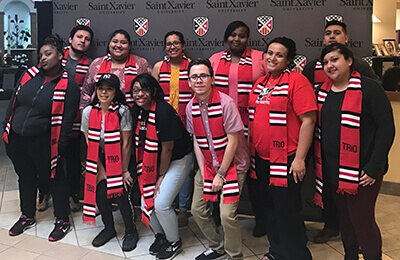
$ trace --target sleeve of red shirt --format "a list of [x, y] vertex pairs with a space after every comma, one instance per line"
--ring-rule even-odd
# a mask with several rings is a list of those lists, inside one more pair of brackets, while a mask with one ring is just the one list
[[297, 116], [312, 111], [316, 111], [317, 109], [316, 97], [313, 88], [311, 84], [307, 78], [301, 74], [296, 72], [291, 72], [291, 76], [289, 86], [290, 86], [289, 93], [289, 100], [292, 106], [294, 111]]

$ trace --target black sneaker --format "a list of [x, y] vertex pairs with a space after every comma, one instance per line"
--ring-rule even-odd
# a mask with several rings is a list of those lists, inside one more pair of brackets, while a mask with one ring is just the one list
[[92, 244], [94, 247], [98, 247], [102, 246], [108, 242], [110, 240], [116, 236], [116, 231], [114, 230], [110, 230], [105, 228], [93, 239]]
[[196, 257], [195, 259], [198, 260], [208, 260], [212, 259], [216, 260], [221, 259], [225, 259], [226, 257], [226, 253], [220, 254], [212, 249], [210, 248], [209, 248], [201, 254]]
[[26, 217], [25, 215], [22, 215], [17, 222], [13, 225], [9, 231], [9, 235], [11, 236], [15, 236], [21, 234], [26, 230], [36, 225], [35, 219]]
[[166, 239], [165, 234], [156, 234], [155, 236], [155, 240], [152, 244], [149, 249], [149, 253], [152, 255], [157, 255], [160, 251], [163, 245], [169, 242]]
[[131, 251], [136, 248], [139, 237], [136, 228], [132, 231], [127, 231], [123, 239], [122, 248], [123, 251]]
[[165, 243], [157, 255], [157, 259], [168, 260], [175, 258], [177, 255], [183, 251], [181, 239], [179, 239], [179, 240], [173, 243]]
[[48, 240], [54, 242], [54, 241], [58, 241], [65, 237], [66, 235], [72, 228], [71, 224], [60, 219], [56, 220], [55, 226], [53, 230], [50, 234]]

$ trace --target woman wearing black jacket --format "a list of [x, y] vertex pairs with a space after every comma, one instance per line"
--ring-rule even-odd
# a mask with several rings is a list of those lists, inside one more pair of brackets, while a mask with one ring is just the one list
[[329, 79], [321, 86], [316, 89], [318, 104], [318, 121], [315, 134], [315, 151], [317, 186], [316, 203], [322, 205], [322, 192], [328, 192], [332, 194], [340, 214], [340, 228], [345, 254], [345, 259], [349, 260], [358, 259], [358, 253], [360, 248], [366, 260], [381, 259], [382, 251], [382, 240], [379, 228], [375, 220], [375, 205], [384, 174], [387, 170], [388, 164], [388, 153], [393, 142], [395, 131], [392, 111], [390, 103], [382, 87], [375, 81], [369, 78], [361, 76], [358, 72], [352, 70], [354, 58], [350, 50], [342, 44], [336, 43], [326, 47], [322, 52], [321, 57], [324, 70]]
[[55, 227], [49, 236], [49, 241], [56, 241], [62, 239], [71, 229], [69, 218], [68, 185], [62, 165], [62, 160], [72, 129], [72, 124], [78, 108], [79, 100], [79, 88], [76, 82], [68, 79], [68, 74], [60, 63], [63, 56], [62, 47], [62, 42], [58, 35], [51, 35], [45, 39], [44, 43], [40, 50], [40, 65], [30, 68], [21, 78], [11, 99], [3, 125], [4, 129], [3, 138], [6, 144], [7, 154], [12, 161], [18, 177], [20, 197], [20, 203], [22, 214], [19, 220], [8, 230], [11, 236], [19, 235], [25, 230], [35, 225], [36, 198], [38, 185], [48, 185], [53, 198], [54, 212], [56, 219]]

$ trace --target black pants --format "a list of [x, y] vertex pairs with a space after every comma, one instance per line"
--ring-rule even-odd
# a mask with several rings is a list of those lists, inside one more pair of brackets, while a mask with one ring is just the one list
[[[98, 207], [104, 224], [106, 229], [113, 230], [115, 229], [112, 211], [112, 199], [107, 199], [107, 193], [106, 180], [102, 180], [97, 184], [96, 193], [96, 202]], [[124, 190], [124, 192], [122, 196], [116, 198], [116, 201], [120, 210], [125, 226], [126, 232], [130, 232], [135, 229], [135, 225], [133, 217], [133, 209], [130, 202], [128, 198], [130, 194]]]
[[324, 207], [322, 211], [323, 215], [324, 225], [325, 223], [324, 228], [328, 228], [334, 230], [339, 231], [339, 213], [335, 203], [333, 195], [335, 191], [336, 190], [332, 191], [333, 186], [331, 185], [324, 185], [322, 197]]
[[[345, 251], [345, 260], [357, 260], [359, 248], [361, 248], [365, 260], [376, 260], [381, 259], [382, 251], [382, 237], [378, 226], [375, 219], [375, 208], [376, 202], [382, 182], [383, 176], [382, 174], [373, 185], [364, 187], [360, 186], [358, 188], [357, 195], [350, 195], [346, 193], [342, 195], [334, 192], [332, 194], [340, 213], [340, 228], [343, 244]], [[335, 192], [337, 186], [331, 188]]]
[[6, 147], [8, 155], [12, 161], [16, 172], [19, 178], [20, 205], [22, 214], [30, 218], [35, 217], [36, 207], [36, 202], [37, 190], [39, 186], [49, 187], [49, 189], [53, 199], [54, 213], [57, 219], [61, 219], [65, 221], [69, 221], [70, 210], [68, 200], [68, 184], [63, 170], [62, 159], [59, 159], [55, 177], [51, 179], [50, 162], [51, 157], [50, 140], [50, 132], [42, 135], [25, 137], [17, 135], [15, 132], [11, 131], [9, 138], [9, 143]]
[[[303, 260], [308, 260], [312, 259], [311, 254], [306, 245], [307, 241], [305, 225], [300, 213], [302, 207], [301, 200], [301, 182], [296, 184], [293, 179], [293, 175], [288, 175], [288, 187], [278, 187], [265, 185], [269, 180], [270, 162], [256, 156], [256, 172], [258, 180], [262, 182], [266, 190], [259, 196], [264, 198], [264, 213], [266, 217], [267, 229], [267, 233], [270, 244], [270, 248], [269, 252], [277, 259], [282, 260], [290, 260], [294, 259]], [[288, 157], [288, 170], [294, 158], [294, 155]]]
[[264, 202], [268, 192], [269, 180], [265, 174], [257, 177], [257, 179], [254, 179], [247, 175], [246, 180], [248, 187], [249, 198], [251, 203], [256, 225], [255, 229], [259, 231], [265, 231], [267, 228], [266, 218], [267, 220], [266, 213], [267, 213], [264, 207]]
[[79, 137], [72, 138], [70, 139], [68, 144], [65, 158], [66, 160], [67, 177], [68, 181], [69, 189], [69, 196], [71, 196], [78, 195], [80, 191], [80, 182], [81, 172], [80, 174], [81, 165], [80, 161], [81, 139], [82, 135], [77, 136]]

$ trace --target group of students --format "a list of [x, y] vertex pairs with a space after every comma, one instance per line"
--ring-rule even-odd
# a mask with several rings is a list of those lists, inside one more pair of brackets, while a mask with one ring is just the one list
[[[381, 259], [382, 239], [374, 218], [374, 206], [387, 165], [387, 155], [394, 138], [394, 124], [390, 103], [379, 83], [353, 70], [354, 57], [349, 49], [339, 41], [323, 42], [326, 46], [315, 63], [313, 80], [291, 70], [296, 52], [295, 41], [281, 36], [270, 41], [264, 53], [247, 47], [250, 29], [242, 20], [229, 23], [223, 37], [229, 48], [206, 59], [189, 59], [184, 55], [185, 41], [181, 32], [169, 31], [164, 38], [166, 57], [152, 68], [144, 58], [130, 54], [131, 40], [126, 30], [117, 30], [111, 35], [107, 55], [90, 62], [85, 54], [93, 37], [92, 29], [79, 25], [71, 31], [69, 47], [63, 50], [60, 39], [54, 35], [47, 37], [40, 51], [40, 65], [30, 68], [20, 79], [7, 111], [3, 136], [8, 154], [18, 175], [22, 216], [8, 232], [16, 236], [35, 224], [35, 204], [38, 185], [47, 185], [53, 198], [56, 226], [49, 236], [50, 242], [62, 239], [70, 231], [68, 198], [69, 194], [67, 176], [73, 173], [66, 158], [73, 153], [79, 154], [79, 145], [72, 148], [70, 136], [77, 127], [84, 133], [87, 146], [83, 215], [84, 223], [95, 223], [97, 205], [105, 228], [91, 241], [94, 247], [102, 246], [116, 235], [111, 202], [116, 199], [125, 225], [125, 234], [122, 246], [123, 251], [134, 250], [139, 238], [136, 228], [130, 199], [133, 185], [138, 182], [141, 194], [142, 221], [155, 233], [155, 239], [148, 251], [159, 259], [172, 259], [182, 251], [182, 242], [179, 235], [178, 218], [172, 205], [178, 194], [182, 193], [183, 212], [188, 211], [192, 184], [190, 175], [197, 161], [198, 169], [195, 175], [191, 211], [195, 221], [208, 241], [209, 248], [195, 259], [242, 259], [242, 238], [237, 213], [240, 194], [246, 180], [256, 223], [253, 236], [268, 235], [269, 249], [263, 259], [312, 259], [307, 243], [306, 230], [301, 214], [301, 190], [310, 149], [314, 152], [316, 183], [315, 203], [322, 206], [332, 203], [340, 210], [340, 228], [346, 259], [357, 259], [360, 249], [366, 259]], [[334, 20], [325, 27], [325, 38], [336, 37], [347, 29], [343, 23]], [[210, 203], [219, 201], [222, 235], [210, 213]]]

